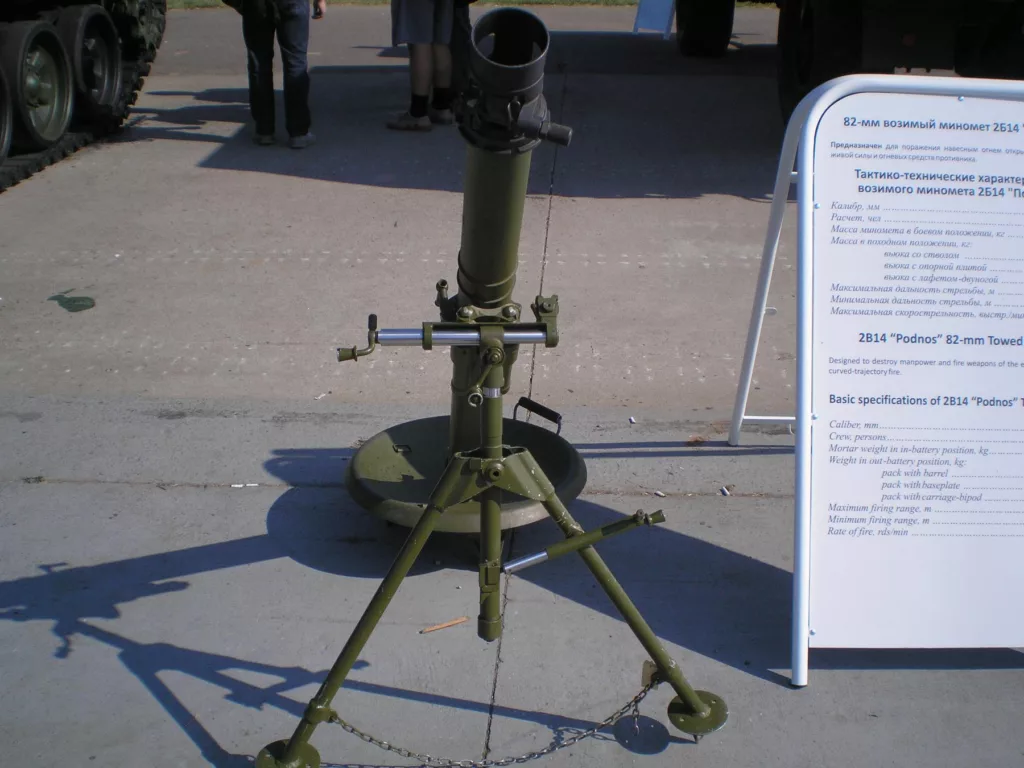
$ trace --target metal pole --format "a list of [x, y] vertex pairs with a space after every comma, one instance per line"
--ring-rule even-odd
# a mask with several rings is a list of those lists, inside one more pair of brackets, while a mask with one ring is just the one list
[[800, 133], [792, 119], [786, 132], [780, 157], [767, 231], [761, 258], [761, 266], [749, 324], [745, 350], [733, 412], [728, 444], [738, 446], [747, 405], [757, 350], [767, 306], [767, 300], [790, 189], [794, 179], [793, 169]]
[[[814, 207], [813, 186], [809, 183], [800, 185], [798, 210], [797, 278], [797, 380], [794, 551], [791, 684], [798, 687], [806, 686], [808, 677], [810, 626], [809, 606], [810, 592], [811, 455], [813, 421], [812, 378], [812, 329]], [[812, 180], [814, 171], [814, 141], [817, 124], [802, 124], [804, 146], [799, 156], [799, 171], [804, 179]]]

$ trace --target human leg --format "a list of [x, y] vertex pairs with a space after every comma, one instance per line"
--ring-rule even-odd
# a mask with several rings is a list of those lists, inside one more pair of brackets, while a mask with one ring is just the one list
[[392, 0], [392, 45], [408, 44], [410, 64], [409, 63], [411, 97], [409, 110], [388, 121], [387, 127], [396, 130], [430, 130], [432, 126], [427, 115], [433, 64], [431, 49], [432, 11], [433, 0]]
[[449, 125], [455, 121], [452, 111], [453, 91], [451, 86], [452, 80], [452, 59], [449, 46], [435, 43], [432, 47], [433, 77], [433, 96], [429, 114], [431, 121], [438, 124]]
[[429, 93], [432, 76], [432, 57], [430, 44], [409, 43], [410, 63], [410, 78], [411, 96], [409, 109], [388, 121], [387, 127], [396, 130], [426, 131], [431, 129], [432, 125], [428, 116]]
[[277, 28], [277, 38], [281, 51], [284, 74], [284, 94], [286, 126], [289, 136], [293, 138], [307, 136], [311, 126], [311, 115], [309, 105], [310, 78], [308, 72], [308, 51], [310, 9], [308, 0], [285, 0], [280, 3], [281, 18]]
[[273, 84], [274, 26], [267, 18], [249, 11], [247, 3], [243, 18], [243, 35], [247, 51], [250, 108], [257, 138], [273, 136], [275, 128], [274, 88]]
[[449, 45], [453, 28], [453, 0], [434, 0], [431, 55], [432, 59], [432, 73], [433, 99], [430, 115], [432, 122], [443, 124], [451, 124], [454, 120], [451, 110], [452, 100], [452, 57]]
[[410, 78], [411, 92], [413, 96], [421, 96], [425, 98], [429, 95], [433, 77], [433, 63], [432, 46], [428, 44], [422, 44], [410, 43], [408, 46], [410, 54]]

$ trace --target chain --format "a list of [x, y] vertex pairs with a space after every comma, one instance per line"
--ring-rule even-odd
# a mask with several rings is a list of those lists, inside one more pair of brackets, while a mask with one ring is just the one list
[[[344, 730], [373, 745], [406, 758], [420, 761], [421, 765], [443, 768], [494, 768], [527, 762], [544, 757], [560, 749], [571, 746], [613, 725], [628, 715], [632, 715], [634, 730], [639, 731], [639, 704], [658, 682], [651, 682], [644, 686], [637, 695], [610, 716], [589, 730], [577, 733], [537, 751], [526, 753], [522, 755], [498, 759], [468, 760], [454, 760], [446, 758], [434, 757], [428, 754], [415, 752], [389, 743], [364, 732], [335, 714], [330, 718], [330, 722], [340, 725]], [[331, 764], [324, 763], [322, 768], [330, 768]]]

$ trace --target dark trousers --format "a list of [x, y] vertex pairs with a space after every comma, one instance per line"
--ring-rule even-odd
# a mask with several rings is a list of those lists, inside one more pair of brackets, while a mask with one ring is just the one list
[[453, 11], [453, 26], [450, 41], [450, 49], [453, 67], [452, 82], [453, 95], [457, 98], [464, 94], [469, 84], [470, 78], [470, 57], [469, 59], [471, 27], [469, 9], [469, 3], [464, 0], [455, 0]]
[[310, 8], [309, 0], [264, 0], [266, 4], [274, 3], [278, 9], [277, 20], [260, 11], [260, 3], [246, 1], [243, 7], [243, 33], [248, 55], [249, 97], [251, 111], [258, 135], [273, 135], [275, 128], [275, 104], [273, 74], [274, 42], [276, 34], [284, 69], [284, 98], [286, 130], [291, 137], [308, 134], [311, 124], [309, 101], [310, 82], [307, 61]]

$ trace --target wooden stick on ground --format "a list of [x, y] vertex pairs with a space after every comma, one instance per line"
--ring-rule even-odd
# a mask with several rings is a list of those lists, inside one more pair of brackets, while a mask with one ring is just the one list
[[420, 634], [424, 634], [444, 629], [464, 623], [468, 621], [469, 617], [464, 616], [459, 618], [439, 624], [420, 630]]

